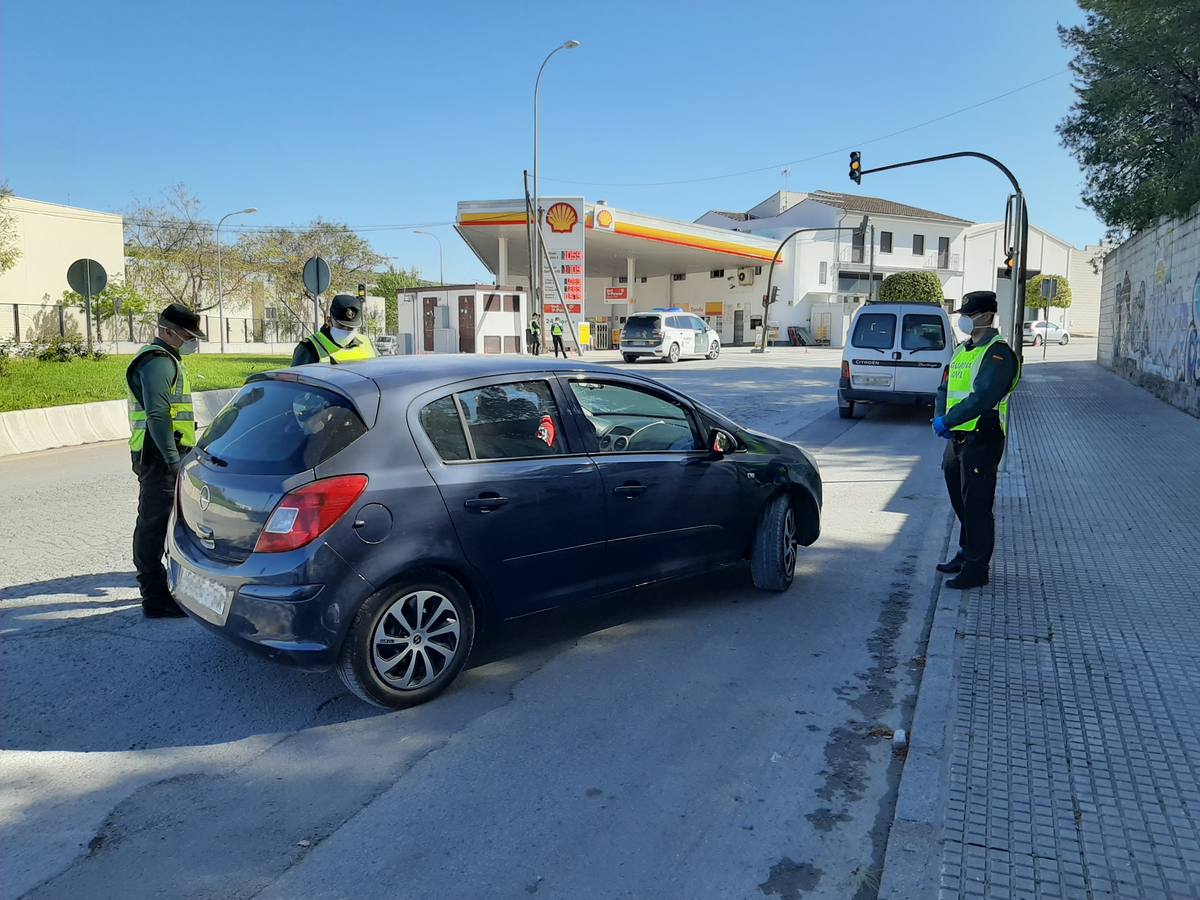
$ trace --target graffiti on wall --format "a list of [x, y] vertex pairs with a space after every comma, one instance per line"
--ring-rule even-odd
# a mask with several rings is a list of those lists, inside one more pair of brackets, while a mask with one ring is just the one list
[[[1177, 239], [1176, 227], [1172, 224], [1158, 229], [1154, 236], [1152, 268], [1137, 266], [1132, 274], [1125, 269], [1115, 292], [1113, 342], [1113, 358], [1127, 360], [1144, 372], [1170, 381], [1200, 385], [1200, 264], [1200, 253], [1183, 253], [1185, 240]], [[1182, 267], [1176, 265], [1176, 256], [1191, 259], [1191, 265]], [[1200, 238], [1200, 231], [1192, 231], [1187, 235], [1193, 240]]]

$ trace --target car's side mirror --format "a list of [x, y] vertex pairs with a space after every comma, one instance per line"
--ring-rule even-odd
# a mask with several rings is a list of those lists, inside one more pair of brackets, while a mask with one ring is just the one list
[[718, 428], [714, 428], [710, 430], [708, 437], [708, 449], [714, 454], [718, 456], [723, 456], [736, 450], [737, 446], [736, 440], [730, 433]]

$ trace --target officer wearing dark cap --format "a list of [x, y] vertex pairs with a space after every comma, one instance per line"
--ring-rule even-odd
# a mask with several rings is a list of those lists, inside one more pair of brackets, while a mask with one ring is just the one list
[[369, 339], [360, 332], [363, 316], [363, 299], [352, 295], [338, 294], [331, 301], [328, 319], [321, 329], [298, 343], [292, 356], [291, 365], [296, 366], [319, 362], [340, 364], [375, 358], [377, 354]]
[[959, 310], [958, 329], [971, 335], [968, 341], [958, 347], [951, 361], [947, 380], [938, 390], [933, 428], [937, 435], [949, 441], [943, 460], [943, 470], [950, 499], [960, 525], [959, 552], [950, 560], [936, 566], [940, 572], [955, 574], [946, 584], [955, 590], [987, 585], [994, 542], [993, 505], [999, 465], [1003, 455], [1008, 424], [1008, 400], [1020, 379], [1020, 362], [1012, 349], [994, 326], [998, 310], [996, 294], [990, 290], [967, 293]]
[[139, 349], [126, 370], [127, 403], [131, 434], [129, 443], [133, 469], [139, 480], [138, 511], [133, 540], [133, 556], [145, 618], [179, 617], [185, 615], [172, 598], [162, 562], [165, 540], [181, 458], [197, 441], [190, 385], [181, 357], [195, 352], [203, 335], [198, 314], [181, 304], [171, 303], [159, 316], [155, 340]]

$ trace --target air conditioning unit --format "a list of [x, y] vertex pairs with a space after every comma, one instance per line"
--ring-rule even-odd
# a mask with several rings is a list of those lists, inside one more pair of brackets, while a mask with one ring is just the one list
[[737, 276], [737, 283], [742, 286], [751, 285], [755, 282], [755, 271], [754, 267], [743, 267], [738, 269]]

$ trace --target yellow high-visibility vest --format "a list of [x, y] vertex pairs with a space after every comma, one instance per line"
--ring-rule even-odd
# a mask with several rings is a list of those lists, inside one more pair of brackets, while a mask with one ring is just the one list
[[[173, 430], [178, 444], [186, 449], [196, 445], [196, 427], [189, 378], [181, 361], [160, 345], [147, 344], [139, 349], [130, 367], [143, 355], [149, 353], [161, 354], [170, 358], [175, 365], [176, 373], [173, 380], [170, 411]], [[132, 452], [140, 452], [145, 444], [147, 416], [146, 412], [126, 380], [127, 402], [131, 434], [129, 445]]]
[[368, 338], [364, 335], [357, 335], [349, 347], [340, 347], [326, 336], [323, 332], [317, 331], [307, 339], [318, 355], [318, 361], [328, 361], [334, 364], [340, 364], [376, 358], [377, 354]]
[[[987, 351], [997, 343], [1006, 343], [1001, 336], [995, 335], [991, 340], [968, 350], [964, 343], [955, 353], [950, 363], [946, 409], [947, 413], [973, 393], [974, 382]], [[996, 407], [1003, 433], [1007, 434], [1008, 409], [1009, 398], [1019, 383], [1021, 372], [1021, 365], [1018, 359], [1018, 369], [1012, 385]], [[978, 416], [962, 424], [953, 427], [951, 431], [975, 431], [978, 425]]]

